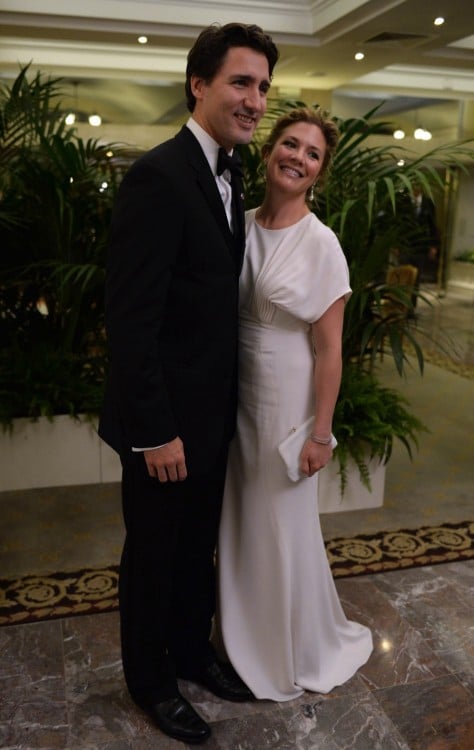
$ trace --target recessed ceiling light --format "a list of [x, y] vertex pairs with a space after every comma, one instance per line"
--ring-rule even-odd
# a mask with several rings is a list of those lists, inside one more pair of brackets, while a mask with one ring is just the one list
[[101, 115], [93, 114], [89, 116], [88, 120], [90, 125], [94, 127], [97, 127], [101, 125], [102, 121], [102, 120], [100, 116]]
[[147, 36], [143, 35], [141, 36], [139, 36], [137, 40], [139, 44], [146, 44], [148, 43], [148, 39]]
[[402, 129], [398, 129], [393, 132], [393, 137], [398, 140], [405, 138], [405, 133]]
[[363, 52], [357, 52], [354, 56], [356, 60], [360, 61], [360, 60], [364, 59], [365, 56]]
[[436, 17], [433, 22], [435, 26], [440, 26], [444, 24], [445, 20], [443, 17]]
[[432, 137], [432, 133], [428, 130], [424, 128], [420, 127], [419, 127], [415, 129], [414, 134], [414, 138], [418, 140], [424, 140], [426, 141], [431, 139]]

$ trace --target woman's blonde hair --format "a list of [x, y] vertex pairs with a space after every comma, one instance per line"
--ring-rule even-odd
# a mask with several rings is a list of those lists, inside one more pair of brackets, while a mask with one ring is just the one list
[[298, 107], [291, 110], [278, 118], [273, 127], [267, 139], [262, 147], [261, 151], [264, 158], [270, 154], [278, 140], [286, 129], [293, 124], [302, 122], [311, 124], [319, 127], [324, 137], [326, 144], [326, 149], [321, 170], [318, 176], [318, 183], [320, 187], [327, 174], [333, 160], [339, 139], [340, 134], [337, 126], [326, 111], [319, 107], [315, 108], [309, 107]]

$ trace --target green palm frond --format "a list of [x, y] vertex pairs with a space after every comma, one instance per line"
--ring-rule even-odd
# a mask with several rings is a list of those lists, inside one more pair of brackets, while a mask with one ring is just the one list
[[[1, 382], [0, 421], [7, 422], [16, 416], [34, 416], [56, 410], [83, 411], [86, 394], [90, 405], [88, 410], [96, 409], [103, 384], [106, 352], [104, 334], [103, 307], [106, 247], [112, 207], [120, 180], [127, 163], [120, 145], [100, 143], [97, 139], [81, 140], [74, 129], [66, 126], [59, 102], [60, 82], [37, 74], [29, 80], [27, 65], [11, 86], [0, 89], [0, 244], [2, 248], [0, 264], [0, 330], [2, 366], [7, 362], [6, 377], [16, 367], [14, 377]], [[70, 382], [60, 376], [61, 362]], [[16, 391], [10, 398], [5, 395], [8, 387]], [[43, 364], [32, 369], [31, 358]], [[110, 158], [111, 152], [120, 157], [120, 161]], [[58, 387], [51, 380], [53, 369]]]

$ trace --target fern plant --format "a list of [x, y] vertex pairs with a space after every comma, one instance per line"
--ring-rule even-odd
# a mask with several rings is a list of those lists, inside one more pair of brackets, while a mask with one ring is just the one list
[[382, 386], [376, 376], [353, 363], [347, 365], [343, 371], [339, 398], [334, 412], [334, 430], [338, 440], [335, 455], [339, 464], [340, 488], [343, 495], [347, 482], [347, 475], [350, 458], [356, 464], [362, 484], [371, 490], [368, 461], [376, 457], [380, 462], [387, 463], [392, 453], [394, 439], [399, 439], [412, 459], [413, 449], [418, 447], [418, 437], [420, 433], [428, 431], [426, 427], [411, 411], [409, 402], [399, 391]]

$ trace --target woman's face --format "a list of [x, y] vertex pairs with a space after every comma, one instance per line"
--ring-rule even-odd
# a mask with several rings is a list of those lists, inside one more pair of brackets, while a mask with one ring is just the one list
[[308, 190], [315, 182], [322, 168], [327, 147], [324, 136], [320, 128], [315, 124], [303, 122], [298, 122], [288, 126], [279, 137], [266, 160], [267, 172], [267, 181], [271, 187], [275, 187], [291, 193], [305, 195]]

